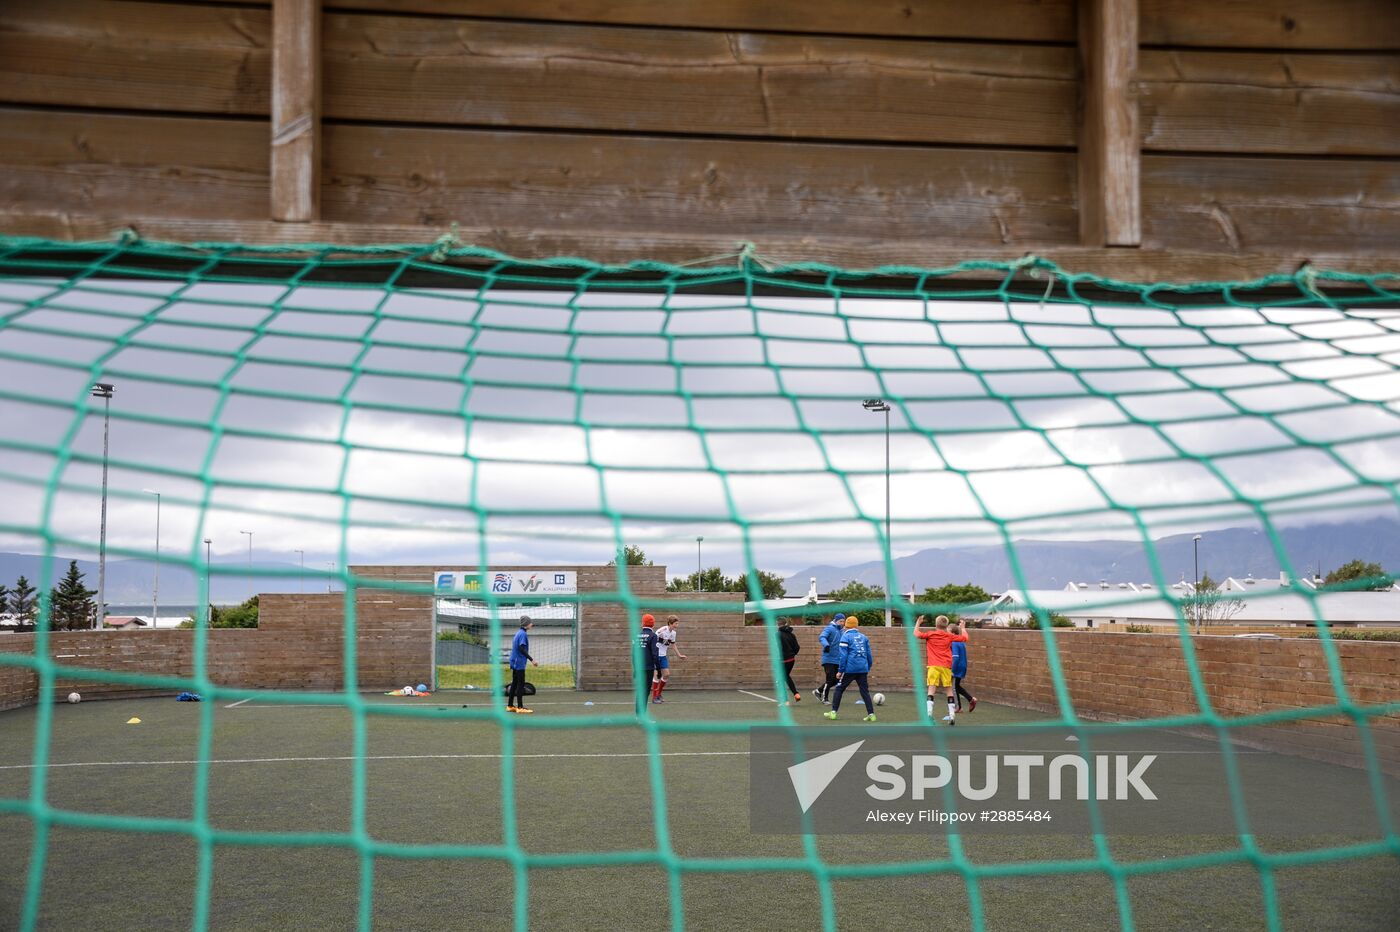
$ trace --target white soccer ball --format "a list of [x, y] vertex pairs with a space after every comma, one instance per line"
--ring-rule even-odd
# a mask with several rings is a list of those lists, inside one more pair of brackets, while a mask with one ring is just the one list
[[882, 706], [885, 701], [885, 697], [883, 693], [878, 693], [874, 693], [873, 700], [876, 706]]
[[81, 702], [81, 695], [77, 692], [70, 692], [67, 698], [67, 702], [75, 704]]

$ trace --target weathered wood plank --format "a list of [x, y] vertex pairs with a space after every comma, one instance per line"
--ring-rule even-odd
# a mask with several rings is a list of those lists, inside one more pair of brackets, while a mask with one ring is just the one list
[[[1076, 78], [1073, 52], [1057, 48], [589, 27], [332, 14], [324, 17], [324, 114], [335, 119], [756, 136], [856, 139], [1072, 147]], [[11, 32], [0, 32], [0, 99], [14, 102], [261, 115], [268, 113], [269, 30], [266, 11], [75, 0], [53, 0], [45, 5], [27, 4], [10, 14]]]
[[699, 140], [343, 126], [326, 127], [327, 174], [323, 200], [325, 219], [352, 222], [445, 224], [462, 219], [504, 230], [609, 228], [632, 231], [683, 231], [743, 238], [771, 233], [839, 229], [848, 237], [948, 239], [988, 244], [1073, 242], [1075, 236], [1074, 157], [1065, 153]]
[[1070, 120], [1076, 93], [1075, 61], [1069, 50], [1054, 48], [668, 30], [628, 29], [338, 15], [328, 17], [327, 84], [329, 112], [346, 119], [396, 119], [407, 112], [423, 122], [740, 135], [1068, 147], [1074, 144]]
[[[331, 222], [285, 225], [266, 220], [206, 219], [166, 216], [140, 216], [61, 211], [50, 207], [0, 207], [0, 227], [8, 233], [74, 241], [111, 241], [131, 226], [152, 241], [191, 242], [223, 241], [256, 244], [340, 243], [345, 245], [399, 243], [430, 244], [444, 229]], [[1034, 250], [1072, 272], [1097, 274], [1122, 281], [1161, 282], [1244, 281], [1271, 274], [1292, 274], [1306, 258], [1318, 267], [1368, 274], [1400, 268], [1400, 250], [1352, 253], [1304, 249], [1295, 247], [1275, 252], [1230, 254], [1197, 247], [1123, 249], [1051, 246]], [[489, 246], [522, 258], [586, 256], [601, 262], [618, 263], [645, 260], [688, 263], [699, 257], [733, 253], [737, 245], [731, 236], [676, 233], [635, 234], [613, 231], [496, 230], [467, 224], [456, 230], [463, 241]], [[853, 269], [872, 269], [888, 264], [943, 268], [971, 258], [1013, 261], [1025, 254], [1023, 247], [969, 247], [943, 241], [905, 240], [886, 242], [850, 239], [820, 232], [807, 236], [767, 236], [756, 239], [757, 254], [781, 262], [827, 262]]]
[[139, 216], [163, 215], [197, 219], [266, 219], [269, 192], [266, 124], [260, 122], [211, 119], [148, 117], [0, 109], [0, 202], [17, 208]]
[[[422, 129], [337, 125], [326, 127], [322, 216], [330, 221], [444, 228], [455, 221], [509, 231], [604, 228], [630, 232], [678, 230], [736, 240], [766, 232], [838, 229], [848, 237], [939, 239], [988, 244], [1071, 243], [1075, 237], [1074, 157], [1066, 153], [807, 144]], [[0, 121], [13, 131], [0, 138], [0, 196], [29, 207], [148, 216], [164, 212], [173, 217], [249, 217], [249, 196], [267, 191], [267, 153], [254, 147], [265, 128], [257, 122], [0, 110]]]
[[[957, 38], [1073, 44], [1076, 39], [1075, 0], [984, 0], [974, 4], [959, 0], [829, 0], [755, 3], [750, 0], [572, 0], [566, 4], [555, 0], [336, 0], [337, 9], [623, 26], [646, 26], [922, 38]], [[1400, 49], [1400, 22], [1393, 0], [1141, 0], [1141, 42], [1149, 46], [1287, 49]], [[246, 0], [264, 5], [271, 0]]]
[[[559, 0], [336, 0], [336, 8], [389, 13], [414, 13], [450, 16], [629, 26], [649, 26], [905, 37], [937, 37], [1021, 41], [1072, 42], [1074, 34], [1074, 0], [983, 0], [975, 5], [955, 0], [821, 0], [815, 3], [736, 0], [574, 0], [562, 4]], [[246, 0], [250, 3], [265, 4], [272, 0]]]
[[1131, 89], [1137, 67], [1137, 0], [1080, 0], [1080, 51], [1084, 104], [1081, 117], [1079, 155], [1080, 242], [1087, 246], [1137, 246], [1141, 241], [1140, 160], [1137, 103]]
[[253, 121], [0, 110], [0, 229], [70, 239], [102, 238], [131, 225], [150, 238], [260, 242], [427, 242], [458, 221], [463, 239], [529, 258], [575, 253], [613, 262], [647, 258], [677, 261], [732, 251], [737, 240], [754, 240], [762, 253], [786, 260], [820, 260], [865, 267], [891, 262], [936, 265], [976, 256], [1015, 257], [1029, 251], [1072, 259], [1076, 268], [1147, 280], [1231, 279], [1280, 270], [1305, 258], [1353, 269], [1400, 269], [1400, 176], [1391, 160], [1143, 156], [1144, 248], [1156, 251], [1145, 259], [1111, 259], [1112, 250], [1077, 249], [1073, 156], [1055, 153], [952, 152], [911, 147], [831, 146], [724, 141], [678, 146], [675, 140], [530, 133], [463, 132], [328, 126], [324, 222], [282, 228], [266, 220], [268, 181], [265, 126]]
[[1263, 252], [1395, 254], [1400, 243], [1400, 164], [1393, 160], [1325, 160], [1175, 156], [1148, 156], [1143, 159], [1144, 245], [1226, 252]]
[[[768, 136], [1047, 146], [1074, 145], [1075, 53], [1060, 48], [588, 27], [332, 14], [324, 16], [324, 114], [339, 119]], [[267, 10], [92, 0], [17, 3], [0, 15], [0, 100], [25, 103], [258, 115], [269, 114], [270, 20]], [[1144, 147], [1166, 151], [1400, 155], [1400, 56], [1298, 54], [1147, 49], [1139, 58]]]
[[275, 0], [273, 7], [273, 40], [271, 118], [271, 167], [270, 194], [272, 219], [285, 222], [304, 222], [319, 219], [320, 202], [321, 132], [321, 0]]
[[1336, 55], [1145, 50], [1140, 54], [1139, 93], [1144, 148], [1171, 151], [1400, 155], [1400, 55]]
[[1400, 50], [1400, 12], [1393, 0], [1141, 0], [1141, 40], [1144, 45], [1214, 47], [1225, 48], [1332, 49]]

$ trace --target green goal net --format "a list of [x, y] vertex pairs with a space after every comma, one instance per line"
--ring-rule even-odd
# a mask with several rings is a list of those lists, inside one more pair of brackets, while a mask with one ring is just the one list
[[[801, 877], [813, 883], [821, 925], [837, 928], [843, 882], [934, 877], [957, 886], [973, 928], [987, 928], [986, 886], [1009, 879], [1090, 875], [1107, 883], [1120, 926], [1144, 925], [1130, 891], [1141, 876], [1234, 866], [1251, 871], [1267, 926], [1285, 922], [1275, 877], [1289, 869], [1400, 855], [1393, 824], [1377, 840], [1269, 852], [1241, 828], [1232, 847], [1143, 859], [1123, 855], [1102, 839], [1074, 858], [979, 858], [954, 836], [946, 852], [923, 859], [841, 861], [810, 837], [789, 857], [695, 854], [668, 819], [662, 740], [743, 735], [752, 724], [795, 724], [797, 709], [762, 703], [721, 721], [654, 718], [620, 705], [603, 722], [641, 736], [652, 806], [634, 846], [598, 852], [585, 839], [543, 854], [520, 841], [517, 744], [532, 736], [600, 725], [586, 715], [508, 716], [502, 706], [377, 708], [356, 662], [358, 563], [422, 563], [443, 552], [483, 569], [504, 563], [601, 563], [636, 546], [680, 578], [674, 605], [706, 611], [707, 560], [743, 574], [721, 582], [755, 604], [765, 597], [762, 570], [873, 562], [858, 610], [894, 613], [915, 656], [897, 558], [927, 548], [979, 545], [1004, 560], [1007, 591], [1037, 590], [1016, 542], [1026, 539], [1121, 538], [1144, 548], [1144, 586], [1104, 595], [1105, 606], [1155, 600], [1167, 606], [1166, 630], [1180, 639], [1195, 713], [1164, 722], [1213, 732], [1331, 715], [1355, 730], [1380, 811], [1386, 781], [1373, 733], [1394, 728], [1400, 701], [1360, 702], [1349, 688], [1306, 556], [1287, 542], [1287, 530], [1308, 515], [1395, 513], [1400, 496], [1400, 275], [1302, 271], [1245, 282], [1135, 284], [1068, 272], [1043, 259], [865, 270], [768, 262], [748, 248], [693, 264], [608, 266], [571, 258], [527, 262], [446, 239], [420, 247], [160, 245], [131, 237], [105, 245], [0, 237], [0, 492], [11, 504], [0, 517], [6, 540], [50, 556], [97, 551], [97, 497], [145, 505], [144, 485], [163, 485], [172, 528], [159, 555], [167, 572], [188, 571], [205, 606], [224, 576], [240, 584], [238, 564], [209, 571], [204, 542], [214, 528], [239, 543], [240, 522], [279, 523], [283, 540], [317, 540], [334, 564], [312, 568], [314, 580], [344, 589], [343, 693], [263, 695], [214, 682], [206, 627], [195, 624], [189, 675], [92, 669], [54, 649], [50, 600], [40, 600], [32, 651], [0, 647], [0, 676], [30, 676], [37, 697], [27, 793], [0, 797], [0, 813], [28, 827], [28, 866], [10, 916], [24, 930], [40, 927], [46, 891], [67, 882], [52, 871], [54, 833], [66, 828], [165, 834], [195, 845], [192, 925], [210, 927], [217, 852], [228, 847], [333, 846], [357, 863], [353, 916], [361, 929], [375, 924], [376, 876], [386, 862], [446, 858], [507, 867], [511, 926], [528, 929], [537, 870], [648, 867], [666, 879], [653, 894], [662, 925], [688, 927], [685, 882], [698, 875]], [[1213, 706], [1190, 636], [1190, 605], [1171, 589], [1184, 575], [1153, 542], [1201, 526], [1249, 526], [1265, 539], [1316, 629], [1331, 701], [1233, 718]], [[57, 804], [50, 797], [55, 689], [70, 679], [202, 694], [189, 817], [149, 818]], [[268, 703], [338, 705], [354, 718], [350, 826], [345, 832], [243, 831], [208, 818], [216, 707], [258, 696]], [[479, 791], [499, 797], [500, 843], [417, 844], [377, 837], [365, 815], [367, 720], [378, 714], [489, 725], [499, 740], [498, 783]], [[1049, 623], [1039, 625], [1055, 708], [1043, 727], [1083, 727]], [[635, 591], [625, 558], [605, 594], [633, 623], [652, 606]], [[111, 491], [101, 491], [103, 414], [116, 431], [149, 439], [146, 450], [125, 443], [110, 456]], [[492, 656], [469, 673], [499, 695], [508, 674]], [[498, 612], [486, 611], [481, 643], [510, 643]], [[774, 633], [764, 662], [778, 691], [784, 676]], [[151, 546], [113, 543], [112, 555], [151, 559]], [[760, 620], [824, 610], [756, 606]], [[295, 585], [298, 567], [258, 573]], [[36, 590], [60, 583], [46, 560]], [[109, 406], [90, 387], [117, 384]], [[1028, 604], [1029, 616], [1047, 622], [1051, 607]], [[920, 726], [938, 727], [915, 701]]]

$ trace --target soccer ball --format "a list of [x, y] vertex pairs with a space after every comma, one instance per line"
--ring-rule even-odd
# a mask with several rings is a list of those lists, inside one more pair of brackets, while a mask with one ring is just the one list
[[882, 706], [885, 701], [885, 697], [883, 693], [878, 693], [874, 693], [873, 700], [876, 706]]
[[81, 702], [81, 695], [77, 692], [70, 692], [67, 698], [67, 702], [75, 704]]

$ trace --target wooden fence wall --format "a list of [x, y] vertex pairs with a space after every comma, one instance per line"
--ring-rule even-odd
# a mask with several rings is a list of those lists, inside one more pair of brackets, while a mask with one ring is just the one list
[[[602, 259], [692, 259], [754, 240], [762, 254], [864, 265], [1036, 252], [1129, 278], [1230, 277], [1294, 268], [1303, 257], [1334, 266], [1374, 269], [1400, 256], [1400, 7], [1391, 0], [832, 0], [753, 3], [746, 0], [327, 0], [315, 20], [319, 36], [274, 35], [273, 11], [317, 10], [316, 0], [169, 3], [116, 0], [11, 0], [0, 7], [0, 231], [70, 238], [101, 238], [128, 226], [151, 238], [369, 242], [429, 240], [459, 222], [464, 239], [525, 256], [574, 252]], [[310, 223], [273, 223], [277, 184], [309, 211]], [[1090, 214], [1106, 212], [1137, 223], [1118, 250]], [[281, 42], [286, 112], [273, 121], [275, 47]], [[1110, 71], [1127, 81], [1084, 81], [1106, 41]], [[304, 177], [273, 177], [279, 163], [313, 171], [314, 187], [300, 190]], [[1115, 180], [1140, 190], [1140, 206], [1115, 193]], [[1092, 12], [1107, 11], [1109, 25], [1094, 35]], [[300, 55], [314, 41], [319, 62]]]

